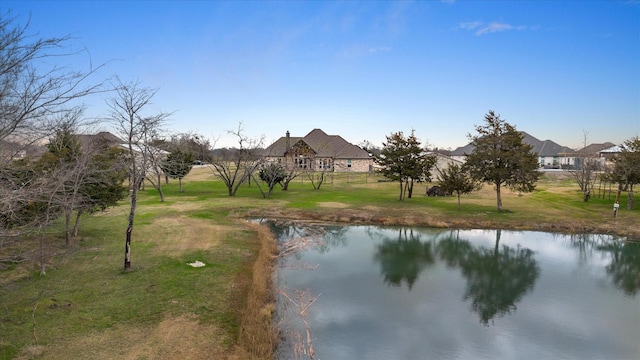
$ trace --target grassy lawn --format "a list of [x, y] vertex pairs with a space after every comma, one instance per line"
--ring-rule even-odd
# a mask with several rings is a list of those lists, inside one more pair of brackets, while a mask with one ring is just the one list
[[[164, 186], [167, 202], [161, 203], [155, 189], [149, 188], [141, 192], [132, 245], [132, 271], [123, 272], [127, 203], [84, 219], [79, 236], [69, 248], [65, 248], [61, 224], [52, 229], [46, 239], [47, 275], [39, 276], [37, 244], [25, 239], [19, 246], [25, 261], [18, 265], [6, 266], [0, 273], [0, 359], [267, 359], [276, 340], [270, 326], [272, 311], [271, 268], [276, 251], [273, 239], [263, 227], [244, 221], [252, 217], [267, 217], [313, 221], [472, 228], [477, 227], [619, 234], [640, 240], [640, 210], [627, 210], [624, 193], [618, 218], [612, 216], [613, 198], [593, 196], [587, 203], [571, 179], [544, 176], [535, 192], [529, 194], [503, 193], [504, 212], [496, 212], [495, 192], [489, 187], [462, 198], [460, 210], [455, 197], [425, 197], [425, 189], [430, 184], [417, 184], [412, 200], [398, 201], [398, 183], [378, 182], [378, 177], [361, 174], [328, 178], [319, 190], [314, 190], [307, 179], [295, 179], [287, 192], [276, 189], [270, 199], [263, 199], [255, 184], [242, 186], [235, 197], [230, 198], [221, 182], [215, 180], [206, 168], [196, 168], [183, 182], [184, 193], [179, 193], [177, 182]], [[187, 264], [200, 260], [207, 265], [196, 269]]]

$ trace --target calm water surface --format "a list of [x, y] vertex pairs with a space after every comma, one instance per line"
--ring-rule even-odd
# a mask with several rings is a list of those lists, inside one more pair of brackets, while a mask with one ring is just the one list
[[309, 228], [290, 226], [273, 226], [283, 247], [297, 240], [298, 248], [280, 262], [277, 280], [279, 287], [279, 325], [288, 339], [281, 345], [279, 359], [309, 358], [303, 355], [299, 344], [306, 344], [308, 330], [316, 360], [365, 359], [640, 359], [640, 244], [626, 244], [612, 237], [595, 235], [570, 236], [536, 232], [469, 230], [462, 231], [364, 226]]

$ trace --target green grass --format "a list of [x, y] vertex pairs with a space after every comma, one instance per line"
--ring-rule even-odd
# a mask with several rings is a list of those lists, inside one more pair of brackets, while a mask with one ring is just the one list
[[[163, 318], [185, 314], [196, 317], [197, 321], [215, 324], [229, 334], [237, 334], [240, 314], [230, 300], [234, 291], [231, 285], [255, 255], [256, 244], [251, 241], [251, 233], [240, 229], [231, 236], [223, 236], [216, 251], [203, 250], [185, 251], [176, 254], [155, 252], [154, 223], [164, 217], [171, 218], [182, 211], [171, 209], [185, 197], [189, 202], [208, 201], [205, 197], [193, 199], [193, 194], [176, 192], [176, 185], [170, 184], [164, 188], [170, 201], [160, 204], [156, 190], [149, 189], [141, 192], [132, 240], [132, 271], [123, 271], [125, 227], [128, 211], [124, 202], [121, 209], [85, 218], [81, 227], [81, 241], [77, 241], [73, 251], [54, 257], [45, 276], [40, 276], [35, 265], [22, 279], [2, 285], [0, 293], [0, 359], [13, 358], [25, 345], [45, 345], [120, 326], [145, 326], [159, 323]], [[228, 212], [214, 207], [211, 211], [195, 211], [187, 216], [208, 221], [224, 218]], [[58, 236], [48, 238], [50, 250], [61, 252], [63, 240]], [[186, 264], [196, 260], [202, 261], [209, 265], [202, 268], [192, 268]], [[62, 227], [59, 223], [51, 230], [62, 233]]]
[[[150, 253], [151, 243], [133, 242], [133, 270], [127, 273], [121, 270], [123, 242], [121, 235], [110, 240], [94, 240], [82, 242], [79, 250], [64, 260], [68, 263], [49, 268], [45, 277], [33, 272], [30, 277], [3, 288], [2, 297], [4, 308], [2, 312], [2, 340], [20, 346], [32, 342], [35, 338], [29, 339], [33, 325], [32, 313], [35, 317], [38, 343], [49, 343], [66, 336], [73, 336], [88, 331], [104, 330], [118, 324], [135, 324], [156, 323], [168, 314], [178, 313], [187, 308], [202, 321], [212, 321], [225, 325], [230, 332], [235, 332], [236, 319], [228, 313], [229, 309], [225, 305], [225, 291], [219, 291], [230, 283], [244, 260], [239, 253], [247, 245], [237, 239], [226, 239], [227, 250], [221, 254], [204, 251], [186, 252], [177, 257], [155, 256]], [[196, 260], [203, 261], [210, 265], [203, 268], [193, 268], [185, 264]]]
[[[76, 358], [72, 348], [65, 348], [69, 353], [58, 353], [55, 344], [71, 344], [92, 334], [102, 334], [110, 330], [123, 335], [130, 328], [153, 329], [166, 318], [184, 316], [194, 317], [198, 323], [213, 325], [225, 335], [214, 338], [224, 349], [232, 349], [239, 327], [241, 314], [247, 290], [241, 279], [248, 276], [261, 242], [239, 217], [250, 212], [266, 216], [275, 212], [295, 214], [299, 211], [329, 218], [337, 214], [373, 214], [379, 217], [429, 219], [469, 226], [481, 225], [491, 227], [534, 228], [536, 224], [557, 224], [576, 223], [594, 226], [594, 231], [638, 230], [640, 210], [626, 210], [626, 193], [621, 200], [623, 206], [618, 219], [612, 219], [612, 199], [594, 197], [586, 203], [572, 181], [545, 178], [534, 193], [521, 195], [505, 191], [503, 195], [504, 212], [496, 212], [495, 193], [490, 187], [462, 197], [459, 210], [456, 197], [426, 197], [425, 188], [431, 184], [416, 184], [413, 198], [398, 201], [398, 183], [378, 182], [377, 178], [361, 174], [340, 175], [326, 182], [316, 191], [307, 179], [295, 179], [287, 192], [276, 188], [270, 198], [264, 199], [255, 185], [242, 185], [234, 197], [229, 197], [221, 181], [183, 181], [184, 192], [179, 192], [177, 182], [163, 186], [167, 201], [161, 204], [157, 191], [150, 187], [141, 192], [133, 235], [132, 271], [123, 272], [124, 242], [128, 211], [126, 200], [120, 207], [85, 218], [82, 223], [80, 238], [68, 249], [63, 247], [62, 224], [56, 224], [47, 239], [48, 249], [56, 254], [49, 261], [46, 276], [39, 276], [36, 263], [7, 267], [1, 273], [0, 304], [0, 359], [10, 359], [24, 352], [27, 346], [38, 344], [45, 347], [43, 358]], [[192, 268], [186, 264], [199, 259], [208, 265], [203, 268]], [[191, 230], [191, 239], [180, 237]], [[173, 229], [189, 219], [184, 228]], [[25, 239], [24, 250], [32, 246]]]

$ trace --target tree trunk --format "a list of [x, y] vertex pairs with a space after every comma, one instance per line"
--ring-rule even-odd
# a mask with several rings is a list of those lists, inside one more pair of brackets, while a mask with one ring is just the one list
[[501, 187], [499, 182], [496, 182], [496, 186], [497, 202], [497, 210], [502, 212], [503, 208], [501, 197]]
[[144, 179], [138, 179], [134, 185], [133, 189], [131, 193], [131, 201], [130, 212], [128, 218], [128, 225], [126, 231], [125, 252], [124, 267], [125, 272], [131, 269], [131, 249], [132, 231], [133, 231], [135, 215], [137, 203], [137, 190], [143, 180]]
[[165, 197], [162, 188], [162, 184], [161, 180], [162, 180], [161, 176], [158, 172], [157, 179], [157, 188], [160, 196], [160, 200], [161, 202], [165, 202]]
[[413, 186], [414, 184], [413, 179], [411, 179], [409, 180], [408, 191], [408, 198], [412, 199]]
[[461, 205], [460, 201], [461, 193], [459, 192], [457, 192], [458, 211], [459, 210], [461, 209]]
[[633, 185], [632, 183], [629, 187], [628, 194], [628, 201], [627, 208], [630, 210], [634, 209], [633, 208]]
[[183, 192], [181, 179], [183, 178], [178, 178], [179, 182], [179, 192], [181, 193]]
[[66, 208], [64, 209], [65, 215], [65, 246], [69, 246], [71, 242], [71, 226], [70, 228], [72, 212], [70, 208]]
[[133, 228], [133, 224], [129, 224], [127, 228], [126, 237], [125, 247], [125, 251], [124, 270], [126, 271], [130, 270], [131, 266], [131, 241]]
[[400, 190], [399, 201], [402, 201], [403, 199], [403, 190], [404, 192], [403, 182], [401, 179], [399, 182], [400, 186]]
[[73, 237], [77, 237], [79, 232], [79, 228], [80, 218], [83, 213], [82, 211], [78, 211], [76, 214], [76, 217], [74, 225], [73, 233]]
[[41, 229], [40, 240], [40, 274], [41, 276], [46, 274], [45, 267], [45, 249], [44, 251], [45, 245], [45, 234], [43, 229]]

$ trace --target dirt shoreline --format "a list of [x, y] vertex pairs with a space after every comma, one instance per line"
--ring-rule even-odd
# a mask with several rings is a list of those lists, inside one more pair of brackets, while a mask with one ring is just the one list
[[609, 222], [605, 222], [598, 224], [591, 222], [572, 219], [570, 223], [565, 219], [560, 219], [556, 222], [530, 222], [521, 220], [500, 222], [489, 219], [475, 219], [467, 217], [456, 218], [421, 214], [396, 212], [388, 209], [373, 210], [369, 209], [365, 210], [346, 208], [335, 209], [307, 210], [276, 208], [263, 208], [250, 210], [238, 215], [245, 218], [265, 218], [281, 220], [290, 220], [308, 222], [316, 222], [351, 225], [417, 226], [439, 228], [478, 229], [495, 229], [552, 232], [566, 234], [601, 234], [621, 237], [630, 242], [640, 242], [640, 224], [622, 229]]

